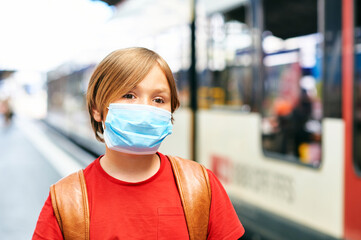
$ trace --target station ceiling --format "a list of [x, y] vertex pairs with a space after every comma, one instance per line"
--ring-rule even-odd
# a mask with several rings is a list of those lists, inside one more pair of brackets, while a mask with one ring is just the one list
[[[264, 29], [272, 32], [276, 36], [285, 39], [287, 38], [305, 35], [315, 33], [318, 31], [317, 21], [318, 15], [318, 0], [304, 0], [300, 1], [280, 0], [263, 0], [264, 22]], [[106, 3], [111, 6], [119, 5], [126, 0], [99, 0]], [[239, 14], [240, 12], [236, 10], [236, 14]]]
[[110, 6], [112, 6], [117, 5], [117, 4], [122, 2], [126, 0], [99, 0], [105, 2], [106, 3]]
[[283, 39], [315, 33], [319, 30], [317, 25], [318, 19], [318, 1], [314, 0], [291, 1], [289, 0], [263, 0], [264, 13], [264, 29], [271, 31], [274, 35]]

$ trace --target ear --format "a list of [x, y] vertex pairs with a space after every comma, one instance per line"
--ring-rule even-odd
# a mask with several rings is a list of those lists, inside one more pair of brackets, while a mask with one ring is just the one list
[[92, 113], [94, 120], [98, 122], [102, 122], [102, 120], [101, 115], [99, 111], [95, 109], [94, 108], [92, 112], [93, 114]]

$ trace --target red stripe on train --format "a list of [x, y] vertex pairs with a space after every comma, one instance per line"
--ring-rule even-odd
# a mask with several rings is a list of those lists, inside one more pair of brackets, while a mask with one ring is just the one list
[[345, 239], [361, 240], [361, 178], [355, 174], [353, 160], [353, 89], [354, 67], [354, 36], [353, 32], [354, 26], [353, 17], [354, 19], [353, 0], [343, 0], [342, 19], [343, 44], [342, 61], [342, 79], [343, 113], [343, 117], [345, 124], [345, 200], [344, 205], [345, 209], [344, 214], [344, 229]]

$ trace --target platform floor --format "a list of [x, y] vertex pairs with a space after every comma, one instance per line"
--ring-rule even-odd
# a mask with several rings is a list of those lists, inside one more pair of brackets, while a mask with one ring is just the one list
[[0, 195], [0, 239], [5, 240], [14, 240], [31, 239], [39, 213], [49, 193], [49, 186], [69, 173], [85, 167], [90, 162], [95, 159], [95, 156], [88, 154], [45, 125], [41, 122], [17, 117], [11, 124], [5, 127], [3, 120], [0, 116]]

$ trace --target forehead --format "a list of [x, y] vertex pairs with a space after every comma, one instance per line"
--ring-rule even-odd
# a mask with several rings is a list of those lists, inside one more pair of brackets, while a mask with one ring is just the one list
[[163, 71], [158, 65], [155, 65], [143, 79], [137, 84], [135, 88], [143, 88], [151, 90], [151, 89], [158, 90], [162, 90], [170, 93], [170, 88], [168, 80], [165, 73]]

